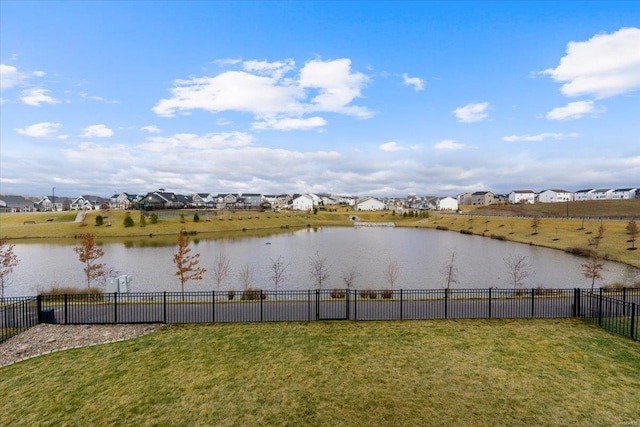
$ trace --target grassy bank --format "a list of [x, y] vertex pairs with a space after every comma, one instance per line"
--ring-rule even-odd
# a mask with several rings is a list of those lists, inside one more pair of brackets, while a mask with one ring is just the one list
[[462, 321], [387, 322], [284, 324], [230, 324], [166, 327], [157, 332], [132, 341], [66, 351], [43, 356], [0, 369], [1, 425], [218, 425], [356, 425], [367, 426], [394, 425], [621, 425], [640, 421], [640, 350], [638, 344], [575, 320], [470, 320]]

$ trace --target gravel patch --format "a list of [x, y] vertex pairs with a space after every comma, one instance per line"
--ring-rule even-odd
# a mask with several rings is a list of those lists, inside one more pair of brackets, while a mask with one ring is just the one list
[[69, 349], [121, 341], [138, 337], [159, 329], [163, 325], [155, 324], [125, 325], [68, 325], [40, 324], [11, 338], [0, 344], [0, 367], [7, 366], [17, 362], [41, 355]]

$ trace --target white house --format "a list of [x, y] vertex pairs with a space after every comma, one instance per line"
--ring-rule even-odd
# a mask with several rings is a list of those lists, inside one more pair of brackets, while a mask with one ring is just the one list
[[458, 209], [458, 200], [452, 197], [443, 197], [438, 199], [437, 204], [436, 206], [437, 210], [454, 210], [454, 211]]
[[635, 199], [639, 193], [638, 189], [636, 188], [624, 188], [620, 189], [615, 189], [611, 194], [611, 199], [618, 200], [622, 200]]
[[538, 195], [538, 201], [542, 203], [546, 203], [567, 202], [573, 200], [573, 193], [564, 190], [550, 189], [542, 191]]
[[535, 203], [535, 193], [530, 190], [516, 190], [509, 193], [508, 198], [509, 203], [513, 204], [524, 203], [532, 204]]
[[377, 211], [386, 209], [386, 205], [382, 202], [376, 199], [370, 197], [366, 197], [358, 201], [359, 202], [355, 205], [355, 209], [361, 211]]
[[583, 189], [585, 190], [580, 190], [574, 193], [574, 200], [577, 201], [582, 201], [591, 200], [593, 192], [597, 190], [594, 189]]
[[308, 211], [314, 209], [314, 199], [310, 196], [306, 194], [301, 195], [294, 195], [294, 196], [291, 202], [291, 209], [295, 210]]
[[613, 189], [595, 189], [591, 195], [591, 200], [607, 200], [612, 198]]

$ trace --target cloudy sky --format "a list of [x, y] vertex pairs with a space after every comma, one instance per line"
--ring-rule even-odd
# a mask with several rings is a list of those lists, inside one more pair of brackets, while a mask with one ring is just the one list
[[180, 193], [309, 192], [381, 196], [454, 195], [466, 191], [488, 190], [503, 193], [518, 189], [623, 187], [640, 185], [640, 2], [254, 2], [57, 2], [1, 1], [0, 10], [1, 115], [0, 193], [39, 196], [55, 191], [56, 195], [141, 193], [162, 188]]

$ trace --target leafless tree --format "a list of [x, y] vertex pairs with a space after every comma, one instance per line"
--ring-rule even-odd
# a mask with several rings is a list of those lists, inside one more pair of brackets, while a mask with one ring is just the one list
[[604, 269], [604, 262], [597, 252], [598, 251], [593, 251], [587, 262], [580, 265], [583, 267], [583, 273], [585, 277], [591, 279], [591, 290], [593, 291], [596, 279], [602, 279], [602, 272]]
[[635, 242], [637, 238], [640, 233], [640, 230], [635, 220], [636, 219], [631, 219], [626, 227], [627, 232], [631, 238], [627, 241], [632, 244], [630, 248], [627, 249], [631, 250], [635, 250], [637, 249], [635, 246]]
[[185, 283], [191, 280], [202, 280], [204, 274], [207, 270], [204, 268], [198, 266], [200, 254], [196, 253], [191, 255], [191, 248], [189, 248], [189, 239], [183, 227], [178, 234], [178, 248], [173, 257], [173, 261], [177, 268], [175, 275], [180, 278], [182, 292], [184, 293], [184, 287]]
[[397, 260], [392, 260], [388, 262], [383, 271], [384, 276], [386, 280], [389, 284], [391, 289], [393, 290], [395, 284], [398, 278], [400, 270], [399, 265]]
[[531, 221], [531, 227], [532, 227], [534, 231], [533, 233], [534, 235], [538, 234], [538, 232], [540, 225], [541, 221], [539, 217], [538, 216], [534, 216]]
[[285, 263], [283, 258], [284, 257], [280, 256], [276, 259], [270, 259], [270, 265], [271, 279], [274, 285], [275, 291], [277, 291], [279, 284], [283, 283], [287, 279], [288, 275], [288, 270], [291, 263]]
[[78, 255], [80, 260], [85, 266], [83, 269], [87, 283], [87, 288], [90, 289], [92, 280], [102, 278], [106, 275], [105, 264], [98, 263], [98, 259], [104, 255], [104, 251], [97, 246], [94, 235], [89, 233], [80, 233], [78, 236], [81, 240], [78, 246], [73, 249]]
[[319, 252], [316, 252], [315, 256], [310, 257], [309, 264], [309, 272], [317, 288], [318, 289], [322, 289], [322, 284], [328, 280], [330, 276], [328, 267], [327, 263], [327, 259], [320, 256]]
[[354, 284], [355, 280], [360, 276], [360, 274], [356, 267], [353, 266], [344, 272], [342, 278], [346, 288], [351, 289]]
[[514, 288], [515, 289], [521, 286], [524, 280], [530, 276], [530, 266], [526, 259], [529, 257], [518, 254], [513, 254], [508, 257], [503, 259], [505, 265], [509, 274], [510, 281]]
[[252, 288], [254, 278], [254, 274], [253, 269], [249, 264], [245, 264], [238, 272], [238, 277], [244, 291]]
[[0, 298], [4, 298], [4, 294], [5, 288], [9, 286], [11, 283], [10, 277], [13, 272], [14, 268], [18, 266], [19, 262], [19, 258], [13, 252], [15, 245], [7, 243], [7, 237], [0, 239]]
[[444, 277], [446, 284], [445, 289], [448, 296], [451, 286], [458, 283], [458, 269], [455, 262], [456, 251], [454, 249], [451, 253], [451, 257], [449, 261], [444, 264], [441, 270], [441, 273]]
[[215, 258], [212, 272], [215, 280], [216, 286], [216, 290], [220, 292], [220, 286], [230, 273], [230, 259], [226, 254], [221, 252]]

